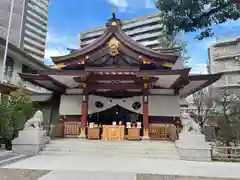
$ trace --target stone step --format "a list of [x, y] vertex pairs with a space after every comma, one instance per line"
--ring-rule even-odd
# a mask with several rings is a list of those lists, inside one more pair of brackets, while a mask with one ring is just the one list
[[97, 149], [86, 150], [70, 149], [63, 148], [61, 149], [45, 148], [44, 147], [43, 151], [61, 152], [74, 152], [82, 154], [85, 153], [93, 153], [112, 154], [110, 153], [119, 154], [140, 154], [147, 155], [145, 154], [156, 155], [168, 154], [173, 155], [178, 155], [177, 151], [172, 150], [170, 151], [147, 151], [131, 150], [112, 150], [104, 151]]
[[180, 159], [176, 148], [174, 143], [165, 141], [114, 141], [94, 140], [72, 139], [62, 139], [58, 140], [53, 140], [44, 148], [40, 154], [47, 155], [61, 155], [76, 156], [111, 157], [116, 157], [114, 156], [121, 157], [153, 158], [162, 159], [160, 158], [167, 159]]
[[173, 144], [173, 142], [169, 141], [162, 141], [146, 140], [137, 141], [131, 140], [133, 141], [123, 140], [120, 141], [116, 140], [117, 141], [111, 140], [90, 140], [78, 138], [70, 139], [65, 138], [65, 139], [52, 140], [51, 142], [55, 144], [64, 143], [64, 144], [69, 143], [76, 143], [93, 144], [139, 144], [139, 145], [143, 143], [146, 144]]
[[108, 143], [110, 142], [106, 143], [105, 141], [94, 141], [97, 143], [90, 143], [85, 141], [85, 142], [78, 141], [68, 142], [69, 141], [63, 142], [55, 142], [53, 141], [48, 145], [53, 146], [63, 146], [67, 147], [72, 146], [83, 147], [81, 146], [94, 147], [129, 147], [134, 147], [138, 148], [142, 147], [157, 148], [171, 148], [176, 146], [172, 143], [146, 143], [142, 141], [141, 141], [137, 143], [133, 142], [134, 143], [125, 143], [121, 142], [117, 143], [116, 142]]
[[140, 146], [128, 145], [130, 146], [114, 145], [115, 146], [109, 145], [97, 145], [99, 144], [93, 145], [89, 145], [81, 144], [83, 145], [75, 144], [62, 144], [64, 145], [56, 144], [49, 144], [46, 146], [51, 147], [58, 148], [62, 147], [69, 148], [75, 148], [79, 149], [83, 148], [87, 148], [92, 149], [90, 148], [107, 149], [114, 149], [118, 148], [123, 149], [135, 149], [154, 150], [162, 150], [160, 149], [164, 150], [175, 149], [175, 147], [174, 145], [170, 146], [153, 146], [155, 145], [149, 146], [143, 146], [145, 145]]
[[123, 158], [132, 157], [139, 158], [156, 159], [173, 159], [178, 160], [181, 158], [178, 155], [166, 154], [152, 155], [154, 154], [135, 154], [137, 153], [129, 154], [122, 154], [116, 153], [118, 154], [110, 153], [82, 153], [76, 152], [58, 151], [42, 151], [41, 150], [40, 155], [50, 155], [69, 156], [76, 156], [81, 157], [91, 156], [92, 158], [95, 157], [105, 157], [110, 158], [114, 157]]
[[176, 148], [162, 149], [156, 149], [138, 148], [132, 148], [134, 147], [126, 148], [121, 148], [123, 147], [115, 148], [102, 148], [96, 147], [92, 148], [86, 147], [61, 147], [47, 146], [43, 149], [45, 150], [54, 151], [65, 151], [63, 150], [72, 151], [76, 151], [93, 152], [109, 152], [113, 151], [126, 152], [140, 152], [157, 153], [161, 152], [170, 153], [177, 153], [177, 152]]

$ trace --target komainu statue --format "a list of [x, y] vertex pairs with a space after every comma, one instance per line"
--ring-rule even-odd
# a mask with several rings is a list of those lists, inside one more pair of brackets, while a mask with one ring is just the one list
[[33, 117], [26, 122], [25, 125], [24, 129], [42, 129], [43, 115], [42, 111], [38, 110], [38, 112], [37, 110]]
[[186, 133], [187, 132], [191, 132], [199, 134], [201, 134], [201, 129], [199, 125], [200, 124], [197, 124], [193, 118], [188, 114], [190, 113], [182, 113], [181, 116], [181, 122], [183, 127], [182, 132]]
[[189, 115], [189, 119], [190, 119], [189, 123], [190, 129], [191, 127], [190, 131], [198, 134], [201, 134], [201, 129], [198, 123], [195, 122], [194, 118]]

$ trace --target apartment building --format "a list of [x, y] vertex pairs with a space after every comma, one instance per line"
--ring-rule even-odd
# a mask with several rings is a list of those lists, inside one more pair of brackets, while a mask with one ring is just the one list
[[[39, 61], [44, 61], [45, 46], [47, 33], [48, 15], [49, 0], [15, 0], [14, 2], [12, 18], [11, 27], [9, 38], [10, 42], [19, 48], [23, 50]], [[0, 0], [0, 37], [6, 38], [7, 35], [8, 21], [9, 23], [11, 4], [12, 0]]]
[[[130, 20], [126, 20], [122, 22], [123, 26], [123, 31], [134, 40], [143, 45], [150, 48], [155, 49], [159, 48], [159, 41], [158, 39], [161, 34], [161, 33], [163, 26], [161, 23], [161, 19], [159, 15], [160, 14], [154, 13], [156, 14], [147, 15], [140, 17], [135, 18]], [[80, 44], [80, 48], [82, 48], [92, 43], [104, 33], [104, 31], [105, 27], [99, 27], [97, 28], [96, 28], [81, 32], [79, 35]]]
[[208, 48], [209, 58], [209, 73], [223, 73], [223, 75], [221, 79], [212, 85], [212, 88], [216, 90], [221, 89], [225, 89], [232, 90], [232, 92], [236, 93], [236, 95], [240, 96], [240, 37], [236, 38], [222, 41], [218, 41], [214, 44], [212, 45]]

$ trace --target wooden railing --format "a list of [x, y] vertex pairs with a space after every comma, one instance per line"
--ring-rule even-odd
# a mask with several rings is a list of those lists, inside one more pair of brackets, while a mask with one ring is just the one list
[[64, 137], [78, 137], [80, 134], [80, 123], [78, 122], [65, 122], [64, 125]]
[[181, 129], [172, 124], [151, 124], [150, 127], [150, 138], [154, 140], [173, 140], [173, 141], [177, 139], [178, 137], [178, 133], [179, 133]]
[[220, 147], [216, 146], [212, 146], [212, 160], [219, 161], [223, 161], [236, 162], [240, 162], [240, 147], [223, 147], [225, 146]]

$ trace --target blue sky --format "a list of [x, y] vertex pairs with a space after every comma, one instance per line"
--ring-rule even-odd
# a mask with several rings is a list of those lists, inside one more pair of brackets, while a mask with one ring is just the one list
[[[121, 19], [129, 19], [158, 11], [154, 8], [153, 0], [70, 0], [66, 1], [60, 0], [51, 0], [50, 2], [48, 31], [47, 44], [45, 55], [45, 62], [48, 64], [52, 64], [50, 56], [55, 56], [65, 54], [67, 53], [66, 48], [78, 48], [78, 35], [81, 31], [104, 25], [111, 16], [111, 12], [112, 8], [115, 8], [117, 17]], [[188, 44], [188, 53], [191, 58], [189, 61], [188, 66], [192, 67], [192, 73], [202, 73], [206, 72], [206, 65], [208, 58], [207, 47], [217, 41], [216, 38], [225, 38], [235, 36], [240, 36], [240, 32], [236, 30], [240, 28], [240, 21], [230, 21], [221, 25], [214, 25], [213, 28], [215, 33], [215, 37], [200, 41], [194, 39], [196, 33], [188, 33], [183, 36], [183, 38]]]

